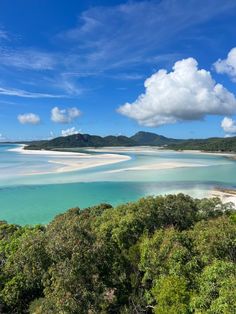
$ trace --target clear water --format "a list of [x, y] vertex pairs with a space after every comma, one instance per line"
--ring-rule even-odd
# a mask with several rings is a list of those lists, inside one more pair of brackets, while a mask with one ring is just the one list
[[[25, 155], [9, 150], [13, 145], [0, 145], [0, 220], [6, 220], [11, 223], [26, 224], [47, 223], [57, 214], [63, 212], [69, 208], [78, 206], [82, 208], [104, 202], [115, 205], [121, 203], [135, 200], [143, 196], [182, 192], [185, 192], [195, 197], [206, 196], [209, 190], [216, 186], [236, 187], [236, 162], [228, 158], [216, 155], [207, 155], [195, 153], [184, 153], [153, 150], [147, 149], [145, 153], [132, 151], [121, 153], [131, 157], [130, 160], [111, 165], [101, 166], [83, 170], [64, 173], [34, 174], [40, 172], [54, 172], [59, 165], [47, 162], [50, 160], [59, 160], [63, 157], [40, 155]], [[185, 168], [166, 169], [158, 170], [151, 166], [169, 162], [190, 164]], [[98, 159], [100, 153], [96, 152]]]

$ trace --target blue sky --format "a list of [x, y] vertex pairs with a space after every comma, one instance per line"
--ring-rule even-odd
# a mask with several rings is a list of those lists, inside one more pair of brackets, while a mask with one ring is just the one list
[[110, 134], [121, 134], [130, 135], [140, 130], [145, 130], [177, 138], [195, 138], [215, 136], [233, 136], [236, 132], [236, 51], [235, 29], [236, 25], [236, 2], [232, 0], [211, 0], [120, 1], [34, 0], [28, 1], [10, 0], [1, 0], [0, 5], [0, 140], [15, 140], [48, 138], [77, 132], [105, 135]]

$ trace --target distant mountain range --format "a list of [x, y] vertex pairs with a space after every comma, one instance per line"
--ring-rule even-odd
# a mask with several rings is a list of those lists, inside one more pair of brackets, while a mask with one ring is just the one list
[[194, 150], [230, 152], [236, 152], [236, 137], [224, 138], [195, 139], [188, 139], [188, 140], [168, 138], [164, 136], [149, 132], [141, 131], [130, 137], [124, 136], [107, 136], [103, 137], [95, 135], [83, 134], [80, 133], [63, 137], [58, 137], [51, 140], [47, 140], [31, 142], [25, 149], [36, 150], [55, 150], [75, 148], [96, 147], [114, 147], [123, 146], [127, 147], [138, 146], [165, 146], [166, 148], [178, 150]]
[[43, 149], [66, 148], [71, 148], [82, 147], [80, 148], [89, 147], [101, 147], [120, 146], [124, 146], [128, 147], [133, 146], [161, 146], [171, 144], [176, 144], [183, 141], [165, 137], [154, 133], [146, 132], [141, 131], [130, 137], [124, 136], [107, 136], [103, 137], [95, 135], [84, 134], [80, 134], [80, 133], [63, 137], [54, 138], [54, 139], [46, 141], [39, 141], [31, 142], [25, 149]]

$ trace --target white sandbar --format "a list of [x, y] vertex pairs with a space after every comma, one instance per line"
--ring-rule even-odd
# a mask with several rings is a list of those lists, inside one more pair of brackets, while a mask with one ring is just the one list
[[[44, 174], [68, 172], [85, 169], [95, 167], [107, 165], [124, 161], [131, 159], [131, 157], [123, 155], [115, 154], [105, 154], [93, 155], [88, 153], [66, 152], [58, 151], [36, 150], [24, 150], [25, 145], [21, 145], [21, 146], [8, 150], [22, 154], [33, 155], [44, 155], [49, 157], [48, 162], [59, 166], [49, 171], [36, 171], [32, 170], [24, 175]], [[56, 159], [50, 159], [54, 157]]]

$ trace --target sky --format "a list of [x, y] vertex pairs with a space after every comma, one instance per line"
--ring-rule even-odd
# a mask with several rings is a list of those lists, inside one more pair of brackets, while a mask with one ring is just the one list
[[204, 138], [218, 136], [224, 137], [236, 135], [236, 0], [189, 0], [129, 1], [103, 0], [99, 1], [55, 0], [0, 0], [0, 141], [48, 139], [59, 136], [64, 136], [78, 132], [102, 135], [132, 135], [141, 130], [152, 132], [175, 138]]

